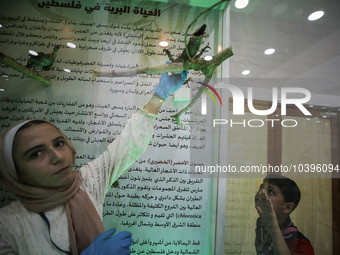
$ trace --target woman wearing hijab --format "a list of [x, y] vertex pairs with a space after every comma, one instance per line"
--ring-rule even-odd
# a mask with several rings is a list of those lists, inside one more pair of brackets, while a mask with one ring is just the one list
[[131, 254], [130, 247], [133, 241], [129, 232], [125, 231], [115, 234], [115, 228], [105, 231], [101, 218], [105, 194], [110, 188], [112, 184], [146, 149], [152, 137], [154, 122], [161, 106], [168, 96], [181, 87], [186, 77], [187, 71], [177, 75], [162, 74], [159, 85], [154, 89], [155, 94], [144, 108], [131, 116], [121, 134], [108, 146], [107, 150], [96, 159], [77, 170], [72, 169], [75, 160], [76, 150], [67, 137], [55, 126], [47, 121], [39, 120], [29, 120], [13, 125], [2, 132], [0, 136], [0, 184], [9, 191], [18, 197], [18, 200], [0, 209], [0, 254], [47, 254], [51, 255], [55, 254], [90, 255], [96, 254], [125, 255]]

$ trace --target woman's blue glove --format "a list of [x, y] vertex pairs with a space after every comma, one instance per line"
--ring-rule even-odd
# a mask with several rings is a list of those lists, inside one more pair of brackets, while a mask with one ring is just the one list
[[[156, 94], [166, 100], [169, 95], [172, 94], [182, 87], [183, 84], [186, 79], [188, 72], [189, 71], [183, 71], [182, 73], [178, 74], [176, 74], [172, 73], [172, 75], [168, 75], [168, 73], [162, 73], [160, 80], [159, 85], [155, 88], [153, 90]], [[167, 62], [167, 64], [169, 63], [171, 62]]]
[[130, 247], [133, 242], [132, 235], [130, 232], [124, 231], [120, 232], [116, 235], [112, 236], [116, 231], [116, 228], [111, 228], [113, 229], [108, 230], [100, 235], [91, 243], [89, 247], [84, 250], [80, 255], [131, 255]]

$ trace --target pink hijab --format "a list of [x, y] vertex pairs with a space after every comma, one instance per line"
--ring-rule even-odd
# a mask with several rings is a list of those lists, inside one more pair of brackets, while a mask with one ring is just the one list
[[[14, 138], [19, 129], [27, 123], [34, 120], [28, 120], [9, 127], [0, 134], [0, 184], [9, 191], [16, 195], [27, 209], [36, 213], [48, 211], [64, 203], [67, 216], [71, 250], [73, 255], [77, 255], [87, 248], [97, 236], [105, 231], [103, 224], [99, 215], [91, 200], [84, 191], [80, 189], [80, 178], [77, 170], [72, 172], [74, 178], [72, 183], [60, 188], [43, 188], [30, 186], [19, 182], [12, 156], [12, 147]], [[75, 159], [76, 151], [73, 145], [67, 137], [56, 127], [51, 122], [43, 121], [54, 126], [59, 131], [61, 135], [65, 137], [66, 143], [73, 153], [73, 162]]]

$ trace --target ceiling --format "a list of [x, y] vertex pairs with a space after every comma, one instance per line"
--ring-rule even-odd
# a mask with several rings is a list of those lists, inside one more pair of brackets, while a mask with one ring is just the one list
[[[283, 1], [277, 0], [263, 0], [259, 1], [251, 1], [245, 9], [237, 9], [232, 3], [230, 7], [230, 40], [235, 54], [230, 61], [230, 76], [237, 78], [245, 77], [242, 73], [243, 69], [251, 71], [246, 77], [253, 80], [255, 85], [265, 87], [272, 87], [273, 83], [283, 86], [293, 85], [307, 88], [313, 93], [334, 96], [340, 96], [340, 17], [340, 1], [330, 0], [319, 1], [309, 0], [287, 0]], [[310, 14], [319, 10], [324, 11], [324, 16], [319, 20], [311, 21], [307, 19]], [[275, 48], [275, 54], [265, 56], [264, 51], [269, 48]], [[261, 79], [258, 83], [255, 79]]]
[[[230, 77], [234, 79], [235, 83], [247, 83], [251, 83], [253, 87], [267, 88], [271, 87], [294, 86], [304, 87], [314, 93], [322, 95], [332, 97], [340, 95], [340, 0], [264, 0], [258, 1], [250, 0], [248, 6], [239, 10], [235, 6], [235, 0], [231, 0], [229, 8], [230, 12], [230, 30], [225, 32], [230, 34], [230, 44], [233, 49], [234, 55], [230, 60]], [[217, 0], [149, 0], [181, 4], [185, 4], [207, 8], [220, 1]], [[308, 15], [319, 10], [323, 10], [325, 14], [321, 19], [314, 21], [308, 21]], [[269, 48], [275, 48], [275, 54], [265, 56], [264, 51]], [[242, 75], [243, 70], [251, 71], [247, 76]], [[340, 99], [336, 98], [333, 104], [340, 105]], [[219, 7], [222, 11], [225, 5]]]

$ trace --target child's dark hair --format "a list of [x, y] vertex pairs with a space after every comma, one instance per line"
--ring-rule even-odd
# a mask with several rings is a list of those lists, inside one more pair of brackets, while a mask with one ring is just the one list
[[264, 178], [264, 181], [267, 181], [268, 183], [276, 185], [280, 190], [283, 195], [285, 202], [292, 202], [296, 205], [295, 206], [294, 210], [298, 205], [301, 197], [301, 193], [299, 188], [296, 183], [292, 180], [288, 178], [281, 175], [269, 175]]

